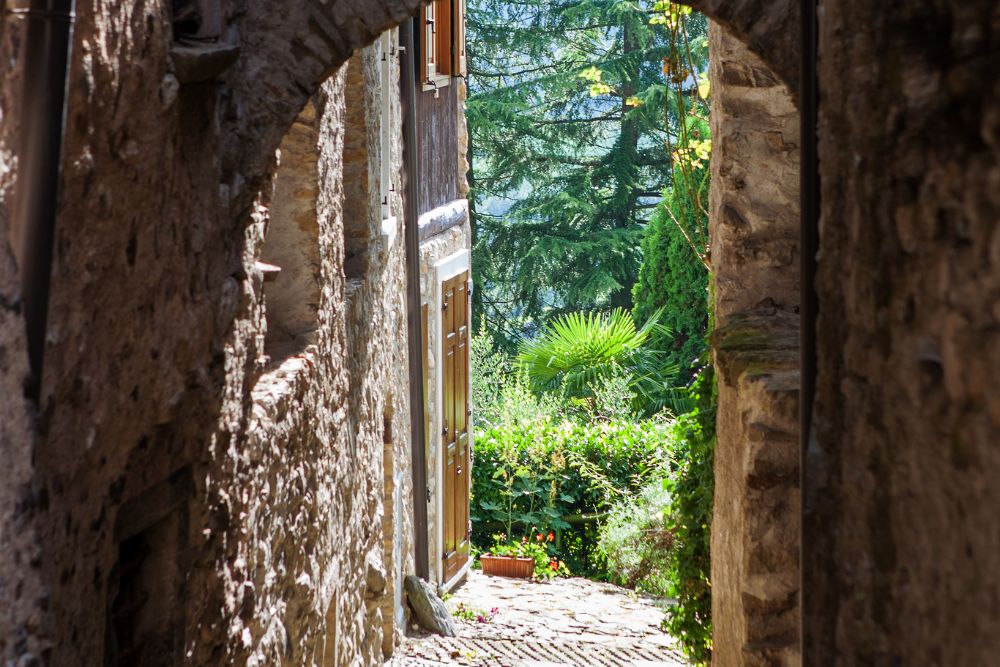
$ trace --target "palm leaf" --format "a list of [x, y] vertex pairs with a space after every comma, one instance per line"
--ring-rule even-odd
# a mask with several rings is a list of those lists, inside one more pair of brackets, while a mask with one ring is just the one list
[[688, 404], [683, 389], [677, 387], [679, 370], [675, 364], [667, 363], [667, 353], [648, 347], [654, 333], [661, 339], [669, 338], [670, 331], [658, 322], [660, 311], [655, 312], [638, 330], [631, 313], [619, 308], [609, 313], [575, 312], [559, 316], [550, 323], [537, 339], [522, 342], [516, 362], [525, 373], [535, 391], [546, 392], [561, 389], [570, 400], [591, 397], [593, 386], [600, 380], [623, 374], [636, 398], [636, 409], [649, 415], [666, 409], [676, 414], [684, 412]]

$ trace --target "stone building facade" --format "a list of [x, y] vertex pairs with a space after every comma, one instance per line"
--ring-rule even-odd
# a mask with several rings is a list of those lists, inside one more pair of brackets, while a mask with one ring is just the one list
[[[39, 402], [22, 397], [29, 373], [19, 283], [18, 144], [26, 12], [4, 12], [0, 189], [0, 384], [3, 388], [0, 535], [0, 655], [5, 664], [374, 665], [390, 652], [403, 631], [402, 577], [415, 569], [408, 368], [402, 118], [397, 25], [418, 10], [418, 0], [241, 3], [224, 0], [130, 3], [95, 0], [76, 3], [44, 371]], [[456, 96], [453, 148], [436, 158], [451, 169], [457, 207], [465, 195], [461, 107]], [[426, 262], [468, 247], [467, 221], [425, 238]]]

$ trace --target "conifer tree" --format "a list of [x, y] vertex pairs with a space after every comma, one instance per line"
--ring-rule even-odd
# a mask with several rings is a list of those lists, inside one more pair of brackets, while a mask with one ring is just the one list
[[534, 322], [557, 311], [632, 307], [632, 289], [640, 267], [642, 230], [671, 176], [664, 111], [667, 107], [663, 62], [669, 53], [666, 26], [652, 22], [653, 0], [468, 0], [469, 97], [467, 111], [471, 138], [475, 268], [478, 286], [477, 303], [492, 333], [508, 340], [516, 339]]

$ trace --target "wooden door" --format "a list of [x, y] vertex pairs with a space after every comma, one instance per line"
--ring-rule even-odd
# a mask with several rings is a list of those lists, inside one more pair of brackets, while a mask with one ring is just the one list
[[443, 373], [442, 384], [443, 417], [442, 432], [443, 479], [444, 581], [450, 580], [469, 559], [470, 547], [469, 498], [470, 463], [469, 410], [468, 400], [469, 384], [469, 307], [468, 271], [442, 282], [442, 322]]

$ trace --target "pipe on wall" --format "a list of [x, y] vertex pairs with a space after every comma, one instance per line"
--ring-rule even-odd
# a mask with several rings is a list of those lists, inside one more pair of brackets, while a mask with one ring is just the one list
[[801, 534], [800, 539], [800, 643], [803, 653], [803, 664], [808, 664], [806, 653], [806, 611], [805, 597], [809, 562], [807, 548], [811, 541], [809, 530], [811, 511], [809, 461], [810, 451], [815, 449], [815, 434], [813, 415], [817, 371], [816, 328], [819, 305], [815, 289], [817, 263], [816, 258], [819, 247], [820, 181], [818, 158], [818, 106], [819, 100], [817, 70], [818, 46], [817, 0], [801, 0], [800, 99], [800, 310], [800, 393], [799, 397]]
[[37, 401], [40, 395], [60, 176], [60, 162], [64, 129], [67, 77], [75, 0], [33, 0], [27, 10], [11, 10], [12, 15], [24, 14], [28, 22], [25, 45], [21, 124], [21, 140], [18, 153], [18, 189], [15, 227], [22, 241], [17, 251], [21, 283], [21, 297], [26, 326], [28, 352], [31, 375], [26, 391], [29, 398]]
[[418, 175], [416, 137], [416, 78], [415, 41], [416, 19], [412, 18], [400, 25], [401, 78], [403, 121], [403, 148], [405, 221], [404, 228], [407, 280], [407, 316], [409, 363], [409, 393], [411, 416], [411, 456], [412, 460], [415, 574], [425, 580], [429, 579], [427, 472], [425, 433], [425, 402], [423, 382], [423, 357], [421, 324], [421, 298], [417, 191]]

